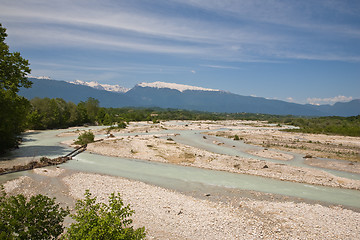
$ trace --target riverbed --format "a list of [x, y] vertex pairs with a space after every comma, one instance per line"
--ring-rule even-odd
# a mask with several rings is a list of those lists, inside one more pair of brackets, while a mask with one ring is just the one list
[[[285, 231], [284, 223], [277, 223], [280, 229], [270, 230], [271, 224], [260, 217], [261, 215], [269, 217], [271, 209], [281, 215], [281, 211], [285, 211], [285, 216], [293, 208], [313, 210], [320, 208], [325, 212], [329, 211], [329, 216], [333, 214], [345, 214], [345, 210], [351, 211], [352, 221], [359, 222], [358, 212], [360, 195], [358, 190], [346, 189], [339, 187], [331, 187], [287, 181], [283, 181], [266, 177], [235, 173], [223, 170], [214, 170], [171, 163], [132, 158], [123, 158], [107, 156], [86, 152], [79, 155], [74, 159], [59, 167], [66, 172], [54, 177], [45, 177], [31, 171], [27, 172], [1, 176], [0, 181], [4, 182], [10, 179], [17, 179], [21, 176], [25, 177], [24, 181], [18, 184], [23, 190], [27, 186], [35, 186], [37, 182], [41, 182], [46, 189], [46, 183], [60, 181], [64, 186], [50, 188], [47, 192], [62, 199], [67, 203], [72, 198], [79, 198], [86, 187], [99, 192], [98, 180], [108, 191], [113, 190], [119, 191], [119, 187], [113, 188], [104, 182], [107, 174], [115, 177], [113, 181], [120, 181], [124, 178], [128, 179], [141, 189], [151, 186], [155, 189], [167, 189], [171, 197], [180, 198], [177, 194], [184, 194], [191, 198], [185, 201], [202, 201], [225, 204], [224, 209], [206, 205], [206, 209], [213, 209], [215, 216], [219, 212], [238, 211], [245, 213], [240, 208], [245, 207], [252, 210], [250, 215], [259, 222], [253, 224], [257, 226], [253, 233], [249, 229], [227, 230], [229, 235], [220, 235], [229, 239], [233, 236], [244, 236], [256, 238], [267, 232], [273, 236], [296, 236], [296, 227], [291, 228], [293, 232]], [[281, 164], [298, 167], [305, 163], [297, 156], [288, 161], [265, 158], [249, 154], [246, 148], [255, 148], [241, 142], [210, 136], [204, 137], [203, 132], [221, 129], [221, 124], [210, 123], [188, 122], [171, 122], [163, 125], [154, 125], [146, 123], [139, 124], [135, 123], [127, 129], [119, 132], [114, 132], [114, 136], [119, 139], [144, 135], [156, 136], [161, 139], [168, 141], [171, 135], [172, 141], [178, 145], [182, 144], [197, 148], [198, 152], [205, 151], [215, 154], [230, 155], [263, 161], [271, 167], [271, 164]], [[43, 156], [55, 157], [69, 153], [73, 149], [59, 142], [72, 141], [77, 135], [77, 129], [70, 129], [27, 133], [22, 147], [6, 157], [15, 161], [23, 161]], [[334, 173], [353, 181], [359, 178], [356, 174], [339, 171]], [[352, 224], [339, 227], [346, 232], [357, 231]], [[154, 225], [152, 235], [159, 239], [164, 238]], [[258, 206], [271, 206], [271, 202], [273, 207], [265, 210], [260, 214]], [[333, 236], [337, 233], [326, 230], [329, 235], [313, 235], [318, 239], [322, 236]], [[177, 232], [173, 239], [184, 239], [184, 235]], [[100, 131], [96, 138], [105, 138], [105, 134]], [[168, 202], [171, 214], [174, 209], [173, 203]], [[327, 225], [339, 228], [334, 222]], [[85, 172], [91, 174], [81, 176], [79, 172]], [[324, 227], [319, 218], [317, 225]], [[176, 222], [176, 218], [171, 215], [171, 220]], [[129, 195], [127, 201], [134, 202]], [[290, 220], [287, 216], [285, 222], [289, 224]], [[137, 224], [148, 225], [141, 221]], [[221, 234], [219, 228], [216, 234]], [[197, 214], [192, 221], [196, 218], [200, 218]], [[72, 192], [76, 186], [76, 193]], [[261, 229], [260, 222], [264, 225]], [[101, 129], [97, 127], [95, 131]], [[19, 191], [14, 188], [14, 192]]]

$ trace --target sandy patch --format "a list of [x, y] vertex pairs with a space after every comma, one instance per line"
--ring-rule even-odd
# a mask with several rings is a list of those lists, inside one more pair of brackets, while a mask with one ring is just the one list
[[276, 151], [267, 149], [262, 149], [264, 150], [252, 150], [248, 151], [248, 153], [261, 157], [272, 159], [280, 160], [284, 160], [285, 161], [293, 159], [293, 156], [289, 154], [281, 153], [280, 153]]
[[351, 172], [355, 173], [360, 174], [360, 162], [352, 162], [340, 161], [324, 160], [313, 158], [307, 158], [305, 161], [306, 164], [313, 166], [320, 167], [337, 170]]
[[52, 177], [56, 177], [62, 174], [65, 170], [60, 168], [35, 168], [37, 169], [33, 169], [34, 173], [45, 176]]
[[3, 186], [6, 193], [11, 192], [15, 189], [20, 187], [25, 181], [30, 179], [30, 178], [26, 176], [22, 176], [18, 178], [7, 182], [3, 184]]

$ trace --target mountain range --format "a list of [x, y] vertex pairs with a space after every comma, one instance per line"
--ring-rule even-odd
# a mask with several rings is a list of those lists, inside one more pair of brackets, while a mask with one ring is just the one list
[[245, 96], [219, 90], [171, 83], [156, 82], [152, 83], [141, 83], [129, 90], [118, 86], [114, 87], [104, 86], [95, 82], [91, 83], [80, 81], [73, 83], [47, 79], [29, 78], [33, 83], [32, 88], [26, 89], [22, 88], [18, 94], [30, 99], [37, 97], [59, 98], [76, 103], [82, 101], [86, 101], [89, 96], [99, 100], [102, 107], [156, 107], [195, 110], [213, 112], [229, 112], [227, 113], [241, 112], [286, 115], [315, 116], [354, 116], [360, 114], [360, 99], [356, 99], [346, 103], [340, 102], [330, 105], [322, 105], [318, 106], [307, 104], [300, 104], [287, 102], [279, 100], [272, 100], [259, 97]]

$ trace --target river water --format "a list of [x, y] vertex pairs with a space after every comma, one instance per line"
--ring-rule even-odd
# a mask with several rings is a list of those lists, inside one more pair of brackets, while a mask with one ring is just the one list
[[[105, 156], [84, 152], [75, 157], [74, 159], [62, 165], [64, 168], [81, 171], [119, 176], [148, 183], [159, 186], [180, 191], [189, 191], [213, 186], [220, 187], [265, 192], [325, 202], [333, 204], [339, 204], [352, 207], [360, 208], [360, 191], [311, 185], [307, 184], [296, 183], [249, 175], [224, 172], [170, 164], [112, 157]], [[42, 156], [55, 157], [65, 155], [73, 149], [60, 144], [59, 142], [75, 138], [73, 137], [55, 137], [60, 133], [65, 132], [70, 130], [49, 130], [25, 134], [24, 138], [24, 142], [20, 148], [10, 153], [6, 158], [11, 159], [27, 158]], [[221, 138], [215, 138], [225, 144], [220, 146], [213, 144], [211, 138], [204, 139], [199, 131], [177, 131], [178, 136], [173, 139], [179, 142], [218, 153], [248, 157], [270, 161], [275, 161], [251, 155], [245, 152], [249, 148], [254, 148], [255, 146], [247, 145], [241, 142], [236, 142]], [[296, 155], [292, 161], [282, 161], [280, 162], [292, 165], [310, 167], [303, 164], [301, 155]], [[339, 171], [325, 170], [334, 174], [345, 177], [355, 179], [360, 179], [360, 175], [347, 173]], [[21, 173], [11, 174], [0, 176], [0, 183], [28, 173], [23, 172]], [[174, 131], [164, 131], [164, 133], [174, 133]], [[231, 147], [235, 144], [236, 148]]]

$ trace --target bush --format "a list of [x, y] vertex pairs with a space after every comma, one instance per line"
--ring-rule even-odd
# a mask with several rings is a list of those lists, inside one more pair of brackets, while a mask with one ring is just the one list
[[94, 134], [90, 131], [85, 131], [85, 132], [80, 134], [78, 137], [78, 138], [75, 142], [75, 144], [82, 145], [83, 145], [94, 142], [94, 138], [95, 138]]
[[126, 126], [128, 125], [124, 122], [119, 122], [117, 127], [121, 129], [128, 127]]
[[240, 139], [238, 135], [235, 135], [234, 138], [235, 141], [239, 141]]
[[86, 190], [84, 200], [78, 200], [75, 208], [76, 214], [71, 215], [75, 222], [76, 223], [72, 223], [64, 237], [71, 240], [74, 239], [139, 239], [145, 239], [145, 227], [136, 229], [131, 226], [132, 220], [128, 218], [135, 212], [130, 209], [129, 204], [125, 207], [119, 193], [117, 196], [113, 192], [109, 198], [109, 204], [107, 205], [103, 203], [96, 203], [96, 197], [92, 198], [89, 190]]
[[69, 215], [69, 211], [59, 207], [59, 204], [55, 204], [55, 199], [51, 199], [48, 197], [40, 194], [27, 199], [24, 195], [20, 194], [16, 196], [7, 197], [5, 192], [2, 187], [0, 194], [0, 239], [55, 239], [62, 233], [64, 228], [62, 224], [65, 216]]

